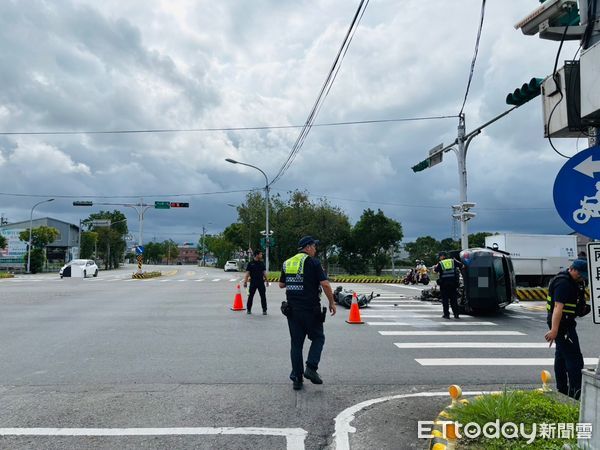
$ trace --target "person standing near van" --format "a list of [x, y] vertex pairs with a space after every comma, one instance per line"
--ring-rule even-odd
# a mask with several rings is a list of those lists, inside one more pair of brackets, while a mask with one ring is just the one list
[[257, 290], [258, 290], [261, 300], [263, 315], [267, 315], [266, 285], [268, 286], [266, 267], [263, 261], [263, 251], [258, 249], [253, 252], [254, 258], [247, 266], [243, 284], [245, 289], [248, 285], [248, 280], [250, 280], [250, 285], [247, 303], [247, 314], [251, 314], [254, 296]]
[[582, 259], [576, 259], [567, 270], [559, 273], [551, 280], [548, 288], [547, 307], [547, 322], [550, 329], [545, 335], [545, 340], [551, 344], [555, 341], [556, 347], [554, 365], [557, 387], [558, 391], [575, 399], [579, 399], [580, 395], [584, 362], [577, 335], [575, 318], [586, 314], [590, 311], [586, 307], [584, 293], [582, 287], [588, 278], [588, 271], [587, 262]]
[[439, 274], [438, 284], [440, 287], [440, 291], [443, 307], [443, 319], [450, 319], [450, 308], [451, 306], [455, 318], [459, 320], [459, 311], [457, 301], [457, 292], [459, 276], [458, 270], [463, 267], [462, 263], [451, 258], [449, 258], [447, 252], [440, 252], [439, 255], [440, 262], [435, 266], [434, 271]]

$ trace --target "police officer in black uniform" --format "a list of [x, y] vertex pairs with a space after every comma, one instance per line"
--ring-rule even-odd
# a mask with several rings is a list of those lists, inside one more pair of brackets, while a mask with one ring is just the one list
[[457, 302], [457, 292], [459, 276], [458, 270], [462, 268], [463, 264], [455, 259], [449, 258], [447, 252], [441, 252], [438, 254], [440, 261], [433, 270], [439, 274], [438, 284], [440, 287], [440, 292], [443, 308], [443, 314], [442, 318], [446, 319], [450, 319], [450, 306], [455, 318], [459, 320], [459, 310]]
[[266, 269], [263, 259], [263, 251], [258, 249], [253, 251], [254, 259], [248, 263], [243, 284], [244, 288], [246, 288], [248, 284], [248, 279], [250, 279], [250, 285], [247, 303], [247, 314], [251, 314], [254, 296], [257, 290], [258, 290], [261, 300], [263, 315], [267, 315], [267, 308], [266, 289], [265, 285], [268, 285]]
[[588, 277], [587, 262], [582, 259], [576, 259], [567, 270], [559, 273], [551, 281], [548, 288], [547, 307], [547, 321], [550, 331], [546, 333], [545, 338], [550, 344], [554, 341], [556, 345], [554, 367], [557, 386], [558, 391], [579, 400], [582, 380], [582, 370], [584, 366], [584, 360], [582, 355], [576, 330], [576, 323], [575, 318], [581, 311], [581, 302], [585, 306], [584, 290], [580, 288]]
[[[324, 383], [317, 372], [325, 339], [323, 328], [326, 310], [322, 310], [319, 296], [321, 287], [329, 302], [329, 310], [332, 316], [336, 313], [336, 307], [331, 286], [316, 255], [318, 241], [310, 236], [306, 236], [299, 240], [298, 247], [299, 253], [284, 262], [278, 286], [286, 289], [286, 301], [282, 306], [282, 311], [287, 317], [291, 341], [291, 354], [292, 371], [290, 375], [294, 390], [300, 390], [303, 385], [304, 376], [316, 385]], [[303, 362], [303, 344], [307, 335], [311, 342], [305, 369]]]

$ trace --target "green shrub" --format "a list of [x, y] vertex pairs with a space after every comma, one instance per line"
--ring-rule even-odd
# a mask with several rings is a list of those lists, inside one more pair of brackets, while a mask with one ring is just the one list
[[[464, 425], [473, 422], [482, 426], [487, 423], [492, 423], [499, 419], [500, 424], [510, 422], [519, 425], [523, 423], [528, 433], [532, 430], [533, 424], [550, 424], [569, 423], [573, 424], [574, 430], [578, 421], [579, 409], [577, 402], [564, 403], [557, 400], [555, 396], [537, 391], [505, 391], [497, 395], [487, 395], [481, 396], [468, 403], [449, 410], [450, 419]], [[529, 445], [525, 438], [513, 439], [494, 439], [482, 437], [475, 439], [468, 439], [464, 437], [460, 440], [460, 447], [466, 449], [515, 450], [526, 449], [561, 450], [565, 444], [576, 445], [576, 439], [559, 439], [557, 432], [554, 439], [546, 439], [539, 437], [540, 426], [537, 431], [538, 437]]]

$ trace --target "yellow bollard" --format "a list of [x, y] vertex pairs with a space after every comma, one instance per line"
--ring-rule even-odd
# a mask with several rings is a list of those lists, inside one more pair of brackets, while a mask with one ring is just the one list
[[457, 385], [451, 385], [449, 388], [449, 392], [450, 396], [452, 399], [451, 405], [448, 407], [452, 408], [455, 407], [459, 404], [459, 400], [462, 395], [462, 389]]
[[542, 392], [550, 392], [553, 390], [547, 385], [552, 381], [552, 377], [550, 372], [544, 369], [541, 373], [542, 387], [540, 390]]
[[456, 427], [454, 423], [450, 423], [452, 424], [447, 424], [445, 429], [446, 433], [447, 447], [446, 445], [447, 450], [454, 450], [456, 447], [456, 441], [457, 437], [456, 432]]
[[439, 443], [435, 443], [431, 448], [431, 450], [447, 450], [447, 446], [445, 444]]

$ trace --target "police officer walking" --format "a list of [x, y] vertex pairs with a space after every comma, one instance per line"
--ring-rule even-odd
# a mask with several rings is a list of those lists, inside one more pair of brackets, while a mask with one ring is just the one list
[[462, 263], [451, 258], [449, 258], [447, 252], [440, 252], [439, 255], [440, 262], [435, 266], [434, 271], [438, 273], [439, 275], [438, 283], [440, 287], [440, 291], [443, 307], [443, 318], [450, 319], [449, 307], [451, 307], [455, 318], [459, 319], [459, 311], [457, 301], [457, 292], [459, 275], [458, 270], [463, 267]]
[[[292, 366], [290, 378], [293, 382], [293, 390], [300, 390], [303, 385], [304, 376], [315, 384], [323, 384], [322, 380], [317, 372], [325, 339], [323, 328], [326, 312], [325, 308], [321, 309], [321, 305], [319, 296], [321, 287], [329, 302], [329, 310], [332, 316], [336, 313], [336, 307], [331, 286], [316, 255], [318, 241], [311, 236], [306, 236], [299, 240], [297, 254], [284, 262], [278, 286], [286, 289], [286, 295], [287, 303], [282, 304], [282, 311], [287, 317], [291, 341], [291, 349], [290, 353]], [[303, 361], [303, 345], [307, 335], [311, 343], [305, 367]]]
[[267, 305], [265, 284], [268, 285], [265, 263], [263, 263], [263, 251], [258, 249], [253, 251], [254, 259], [248, 263], [245, 273], [243, 287], [247, 288], [248, 279], [250, 279], [250, 285], [247, 303], [247, 314], [251, 314], [251, 311], [253, 303], [253, 299], [256, 292], [258, 290], [261, 300], [261, 304], [263, 312], [263, 315], [267, 315]]
[[567, 270], [559, 273], [551, 280], [548, 288], [547, 307], [547, 321], [550, 331], [545, 334], [545, 338], [550, 344], [554, 341], [556, 345], [554, 367], [557, 386], [557, 391], [579, 400], [582, 380], [582, 370], [584, 366], [584, 360], [582, 355], [576, 330], [575, 316], [586, 314], [583, 284], [588, 278], [587, 262], [582, 259], [576, 259]]

